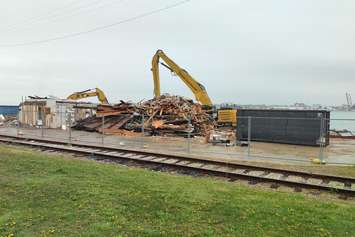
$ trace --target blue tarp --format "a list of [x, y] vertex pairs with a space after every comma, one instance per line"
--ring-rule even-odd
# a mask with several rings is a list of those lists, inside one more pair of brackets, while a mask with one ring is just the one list
[[19, 106], [4, 105], [0, 105], [0, 114], [9, 116], [13, 116], [17, 115], [17, 114], [19, 110]]

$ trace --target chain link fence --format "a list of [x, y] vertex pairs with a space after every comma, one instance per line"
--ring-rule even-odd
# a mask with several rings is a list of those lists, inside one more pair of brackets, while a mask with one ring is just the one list
[[[44, 109], [20, 111], [16, 119], [5, 121], [0, 127], [0, 134], [33, 138], [37, 138], [65, 142], [69, 144], [81, 143], [127, 149], [135, 149], [163, 153], [170, 153], [178, 155], [185, 155], [226, 160], [235, 160], [299, 164], [321, 163], [326, 164], [349, 165], [355, 165], [355, 134], [351, 135], [355, 127], [355, 119], [303, 118], [297, 122], [294, 118], [286, 118], [294, 124], [299, 125], [299, 133], [304, 135], [306, 139], [312, 138], [313, 145], [298, 145], [296, 141], [302, 142], [299, 137], [290, 130], [273, 131], [273, 136], [265, 137], [265, 133], [256, 126], [261, 120], [267, 128], [268, 123], [281, 123], [283, 118], [272, 118], [246, 117], [247, 125], [242, 132], [247, 135], [239, 140], [237, 129], [233, 128], [232, 132], [235, 136], [227, 142], [216, 144], [208, 143], [209, 138], [199, 137], [194, 137], [193, 128], [190, 121], [188, 132], [182, 137], [167, 137], [151, 136], [150, 131], [145, 126], [146, 119], [143, 115], [139, 115], [141, 122], [141, 126], [128, 136], [110, 133], [107, 124], [109, 117], [102, 117], [101, 120], [91, 132], [77, 130], [72, 128], [78, 120], [92, 115], [92, 113], [77, 115], [73, 109], [58, 109], [54, 116]], [[300, 124], [305, 121], [309, 121], [313, 124], [311, 131], [304, 130]], [[332, 128], [337, 128], [339, 133], [333, 132]]]

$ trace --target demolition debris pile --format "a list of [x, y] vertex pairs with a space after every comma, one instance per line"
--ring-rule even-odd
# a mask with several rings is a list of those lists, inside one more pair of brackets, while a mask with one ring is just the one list
[[[150, 135], [167, 136], [187, 136], [190, 130], [192, 135], [199, 136], [204, 136], [208, 135], [210, 131], [214, 129], [215, 123], [210, 117], [202, 108], [200, 104], [193, 103], [193, 101], [177, 96], [173, 96], [163, 95], [163, 96], [137, 104], [129, 103], [122, 101], [118, 104], [114, 105], [100, 105], [97, 110], [97, 115], [77, 122], [73, 128], [79, 130], [102, 132], [102, 127], [104, 127], [104, 133], [109, 134], [130, 135], [134, 136], [142, 132], [143, 122], [143, 114], [144, 116], [144, 131]], [[191, 125], [189, 127], [189, 119]]]
[[5, 116], [1, 114], [0, 115], [0, 127], [4, 126], [2, 127], [16, 126], [17, 122], [18, 124], [16, 116]]

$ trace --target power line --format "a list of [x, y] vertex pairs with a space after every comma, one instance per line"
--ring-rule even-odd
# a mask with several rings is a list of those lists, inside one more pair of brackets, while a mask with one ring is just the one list
[[[102, 0], [98, 0], [100, 1], [91, 2], [93, 3], [85, 5], [72, 9], [68, 9], [71, 11], [67, 12], [64, 12], [64, 14], [56, 14], [51, 16], [47, 18], [43, 18], [43, 21], [37, 20], [36, 21], [29, 24], [28, 26], [41, 24], [42, 23], [54, 23], [59, 21], [63, 19], [66, 19], [74, 17], [81, 14], [85, 12], [89, 12], [101, 8], [105, 7], [109, 5], [121, 3], [125, 0], [117, 0], [106, 2], [102, 2]], [[10, 29], [10, 33], [12, 31], [17, 31], [17, 29], [22, 28], [24, 29], [21, 31], [29, 31], [32, 29], [30, 28], [24, 28], [20, 26], [21, 27], [15, 27], [14, 29]], [[97, 4], [102, 4], [96, 7], [92, 8], [90, 7], [94, 5], [99, 5]]]
[[36, 21], [42, 20], [57, 14], [64, 10], [70, 10], [74, 4], [75, 5], [80, 2], [82, 1], [71, 1], [70, 3], [65, 5], [60, 8], [53, 9], [53, 10], [46, 13], [44, 15], [31, 17], [23, 19], [24, 21], [16, 23], [12, 25], [9, 25], [5, 26], [5, 29], [10, 29], [13, 27], [17, 28], [19, 25], [21, 28], [21, 24], [26, 23], [32, 23]]
[[84, 31], [73, 33], [41, 40], [29, 41], [29, 42], [14, 44], [9, 44], [1, 45], [0, 43], [0, 47], [15, 47], [31, 45], [46, 43], [48, 42], [62, 40], [64, 39], [76, 37], [81, 35], [103, 30], [117, 26], [126, 23], [141, 19], [170, 9], [175, 8], [191, 1], [193, 0], [183, 0], [185, 1], [180, 1], [162, 8], [157, 9], [137, 15], [130, 18], [129, 18], [116, 22], [110, 24], [97, 27]]
[[[101, 0], [100, 0], [91, 5], [91, 6], [89, 5], [85, 7], [79, 8], [78, 11], [70, 12], [66, 15], [60, 15], [56, 16], [53, 18], [48, 20], [49, 22], [53, 22], [54, 19], [54, 22], [61, 19], [76, 16], [85, 12], [89, 12], [106, 6], [123, 2], [125, 0], [117, 0], [105, 2]], [[90, 7], [95, 5], [99, 5], [98, 6], [91, 8], [93, 7]]]

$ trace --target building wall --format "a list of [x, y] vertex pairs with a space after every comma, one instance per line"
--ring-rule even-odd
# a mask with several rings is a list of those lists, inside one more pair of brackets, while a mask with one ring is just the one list
[[19, 120], [19, 121], [21, 124], [33, 127], [35, 127], [39, 125], [39, 121], [41, 121], [41, 112], [40, 112], [45, 105], [45, 102], [41, 101], [42, 102], [38, 101], [39, 102], [31, 103], [25, 103], [20, 105]]
[[19, 120], [21, 124], [32, 127], [39, 127], [43, 125], [46, 128], [60, 128], [67, 127], [74, 124], [76, 120], [77, 121], [85, 118], [94, 114], [96, 110], [93, 106], [93, 108], [84, 107], [80, 108], [80, 103], [72, 102], [63, 100], [47, 99], [41, 99], [37, 100], [29, 100], [22, 103], [20, 107]]
[[0, 114], [7, 116], [16, 116], [19, 110], [19, 106], [2, 105], [0, 105]]

